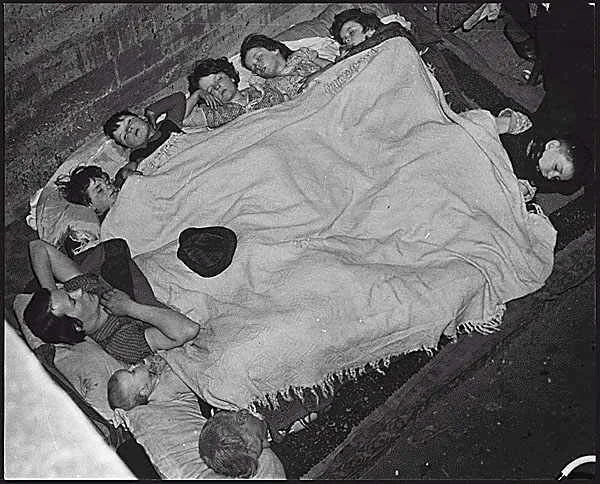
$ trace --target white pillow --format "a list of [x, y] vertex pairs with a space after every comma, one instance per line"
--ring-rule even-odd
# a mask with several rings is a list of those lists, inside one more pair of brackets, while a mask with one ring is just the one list
[[59, 191], [57, 187], [47, 185], [40, 193], [35, 210], [36, 226], [39, 238], [57, 247], [61, 247], [66, 237], [69, 236], [79, 243], [75, 253], [85, 250], [99, 243], [100, 233], [100, 221], [94, 210], [90, 207], [68, 202]]
[[[122, 147], [102, 134], [94, 137], [88, 141], [65, 160], [42, 189], [37, 191], [30, 199], [30, 212], [26, 218], [26, 222], [32, 229], [37, 230], [41, 239], [53, 244], [57, 245], [59, 239], [64, 238], [66, 227], [70, 227], [80, 239], [86, 239], [92, 234], [99, 234], [99, 222], [91, 208], [67, 202], [58, 191], [54, 183], [58, 177], [70, 174], [72, 170], [79, 166], [96, 165], [100, 167], [113, 178], [116, 173], [128, 160], [129, 150]], [[80, 250], [84, 250], [83, 246]]]
[[[226, 477], [216, 473], [206, 465], [199, 455], [198, 444], [199, 433], [206, 420], [201, 414], [196, 396], [191, 391], [171, 401], [152, 402], [147, 405], [138, 406], [128, 411], [129, 428], [138, 443], [143, 446], [151, 461], [163, 478], [170, 479], [226, 479]], [[253, 479], [286, 479], [282, 464], [274, 453], [269, 449], [265, 449], [260, 457], [258, 470]]]

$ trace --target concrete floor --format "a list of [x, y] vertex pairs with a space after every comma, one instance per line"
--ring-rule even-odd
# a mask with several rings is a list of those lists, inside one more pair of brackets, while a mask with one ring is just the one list
[[[385, 453], [353, 477], [365, 479], [554, 479], [566, 464], [582, 455], [595, 454], [597, 437], [595, 424], [598, 411], [596, 400], [595, 297], [594, 256], [595, 230], [590, 230], [560, 251], [564, 258], [571, 254], [587, 267], [588, 274], [549, 304], [521, 300], [509, 303], [502, 332], [492, 335], [470, 335], [445, 348], [406, 384], [435, 386], [409, 423], [398, 432], [393, 443]], [[471, 32], [456, 31], [446, 45], [460, 57], [460, 45], [470, 45], [481, 55], [475, 59], [461, 58], [494, 82], [499, 89], [531, 111], [536, 109], [545, 93], [542, 87], [525, 85], [524, 71], [532, 69], [532, 63], [519, 58], [503, 34], [504, 18], [493, 22], [481, 21]], [[582, 190], [572, 195], [548, 194], [538, 195], [538, 202], [549, 215], [583, 194]], [[555, 268], [554, 277], [565, 280], [576, 276], [575, 269]], [[440, 374], [451, 365], [454, 375], [443, 382], [435, 381], [436, 370]], [[366, 433], [377, 424], [365, 420], [356, 430]], [[594, 472], [594, 465], [580, 468], [590, 474]], [[398, 403], [398, 415], [409, 412]], [[402, 400], [402, 388], [395, 397]]]
[[396, 444], [359, 477], [366, 479], [554, 479], [565, 465], [581, 455], [593, 454], [595, 449], [594, 414], [595, 377], [594, 322], [594, 278], [589, 278], [582, 285], [564, 294], [540, 314], [530, 315], [534, 319], [518, 334], [508, 338], [486, 359], [482, 361], [444, 394], [435, 399], [397, 435]]
[[[465, 372], [463, 380], [434, 400], [402, 431], [393, 447], [361, 475], [361, 479], [553, 479], [568, 462], [582, 455], [595, 453], [596, 390], [595, 313], [595, 277], [590, 277], [577, 288], [567, 292], [541, 314], [531, 315], [536, 319], [518, 334], [508, 338], [474, 369]], [[454, 31], [455, 38], [467, 43], [477, 50], [502, 80], [498, 85], [504, 93], [521, 102], [527, 109], [534, 110], [544, 94], [542, 86], [525, 86], [525, 71], [532, 69], [532, 63], [518, 57], [503, 34], [504, 18], [493, 22], [481, 21], [472, 31]], [[579, 191], [569, 196], [554, 194], [540, 194], [537, 201], [548, 215], [583, 193]], [[588, 466], [582, 469], [592, 472], [594, 467]]]

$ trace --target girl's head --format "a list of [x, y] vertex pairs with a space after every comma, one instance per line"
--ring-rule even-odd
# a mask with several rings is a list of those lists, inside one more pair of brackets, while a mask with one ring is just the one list
[[58, 315], [54, 314], [53, 309], [53, 303], [50, 291], [44, 288], [35, 292], [24, 312], [24, 321], [34, 335], [38, 337], [47, 343], [63, 343], [74, 344], [83, 341], [85, 337], [85, 333], [82, 329], [81, 321], [76, 318], [68, 316], [64, 314]]
[[330, 28], [330, 32], [334, 39], [340, 44], [346, 47], [352, 47], [361, 43], [372, 35], [383, 24], [377, 15], [365, 12], [355, 8], [342, 11], [336, 15]]
[[154, 130], [147, 119], [125, 110], [113, 114], [104, 124], [103, 128], [105, 135], [112, 139], [120, 145], [126, 148], [135, 149], [140, 148], [145, 146], [150, 138], [154, 134]]
[[99, 167], [94, 165], [76, 167], [69, 175], [63, 175], [57, 178], [55, 183], [60, 191], [67, 201], [73, 203], [92, 207], [98, 215], [102, 215], [108, 211], [114, 203], [118, 194], [118, 190], [110, 181], [109, 175]]
[[234, 97], [238, 90], [238, 86], [240, 79], [238, 72], [225, 56], [217, 59], [211, 58], [204, 59], [196, 63], [193, 71], [188, 77], [189, 92], [192, 93], [200, 89], [209, 93], [219, 100], [225, 103], [230, 101]]
[[563, 136], [550, 137], [544, 136], [534, 136], [531, 147], [529, 150], [529, 158], [536, 163], [537, 169], [543, 177], [549, 180], [560, 181], [566, 181], [573, 180], [580, 183], [585, 183], [590, 171], [591, 163], [590, 152], [581, 144], [577, 138], [571, 135], [565, 135]]
[[275, 77], [280, 75], [286, 64], [287, 59], [292, 52], [285, 44], [269, 37], [259, 34], [250, 34], [244, 40], [241, 46], [240, 53], [241, 62], [243, 66], [258, 75], [265, 78]]

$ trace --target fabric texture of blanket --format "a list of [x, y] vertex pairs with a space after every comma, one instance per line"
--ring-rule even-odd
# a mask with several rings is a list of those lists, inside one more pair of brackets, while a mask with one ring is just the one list
[[[126, 238], [136, 261], [149, 280], [158, 299], [188, 315], [205, 328], [194, 341], [164, 353], [171, 366], [188, 385], [213, 406], [228, 408], [242, 407], [300, 387], [320, 386], [327, 391], [334, 377], [402, 353], [436, 346], [442, 333], [452, 336], [457, 329], [491, 331], [499, 326], [505, 302], [538, 290], [551, 272], [556, 232], [545, 216], [527, 212], [509, 161], [499, 140], [491, 114], [480, 110], [458, 115], [449, 109], [440, 87], [407, 39], [394, 38], [326, 69], [294, 100], [243, 116], [215, 131], [175, 135], [139, 167], [146, 175], [129, 177], [101, 227], [101, 238]], [[183, 229], [215, 225], [230, 227], [239, 238], [232, 264], [215, 278], [203, 279], [177, 259], [177, 238]]]

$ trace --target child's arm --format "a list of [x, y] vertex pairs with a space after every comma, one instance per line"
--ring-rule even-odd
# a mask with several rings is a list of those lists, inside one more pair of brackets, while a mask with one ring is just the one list
[[185, 96], [182, 91], [178, 91], [157, 101], [146, 108], [145, 114], [149, 121], [155, 126], [158, 117], [166, 113], [166, 118], [171, 120], [181, 128], [181, 125], [186, 113], [186, 101]]
[[184, 118], [186, 118], [190, 115], [194, 108], [198, 103], [199, 99], [201, 99], [202, 98], [200, 89], [199, 89], [190, 94], [186, 101], [186, 108]]
[[325, 67], [330, 66], [328, 65], [333, 64], [328, 60], [317, 56], [313, 61], [322, 68]]
[[42, 288], [53, 290], [57, 289], [55, 279], [62, 282], [66, 281], [82, 273], [77, 264], [67, 256], [59, 251], [57, 248], [44, 241], [38, 239], [29, 242], [29, 251], [32, 269]]

